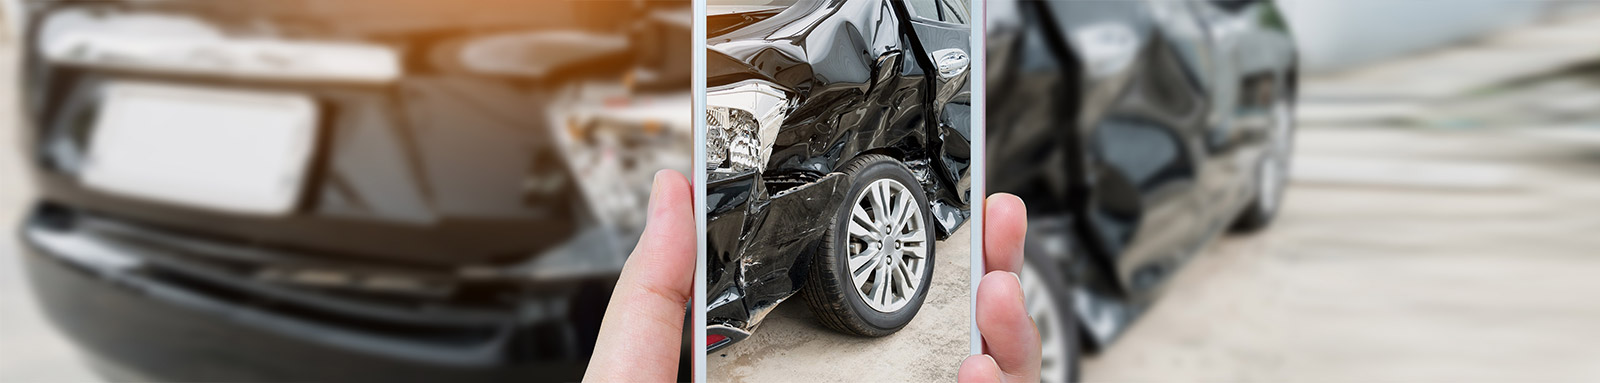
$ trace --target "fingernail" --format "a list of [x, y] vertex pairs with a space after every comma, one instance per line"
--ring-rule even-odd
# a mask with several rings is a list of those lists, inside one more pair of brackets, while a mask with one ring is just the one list
[[1008, 271], [1007, 273], [1012, 275], [1017, 284], [1017, 288], [1019, 293], [1018, 296], [1019, 301], [1023, 301], [1025, 306], [1025, 301], [1024, 292], [1022, 287], [1022, 283], [1020, 277], [1017, 273]]
[[663, 175], [666, 170], [658, 170], [654, 175], [648, 202], [647, 207], [647, 212], [650, 217], [654, 217], [657, 213], [656, 207], [658, 206], [657, 199], [659, 194], [658, 190], [662, 188]]

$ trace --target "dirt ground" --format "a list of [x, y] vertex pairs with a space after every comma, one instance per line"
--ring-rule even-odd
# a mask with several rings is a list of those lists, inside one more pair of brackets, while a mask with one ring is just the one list
[[970, 226], [964, 226], [948, 239], [937, 244], [932, 289], [918, 315], [900, 332], [881, 338], [866, 338], [838, 333], [825, 327], [814, 318], [804, 302], [796, 297], [780, 304], [748, 339], [707, 356], [707, 382], [840, 382], [844, 381], [877, 382], [933, 382], [954, 381], [957, 368], [969, 351], [970, 285]]

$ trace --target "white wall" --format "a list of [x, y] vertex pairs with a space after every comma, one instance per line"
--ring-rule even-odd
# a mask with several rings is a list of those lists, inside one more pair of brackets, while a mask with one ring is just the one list
[[1296, 34], [1302, 57], [1302, 66], [1308, 72], [1327, 72], [1469, 40], [1505, 28], [1533, 21], [1555, 2], [1547, 1], [1510, 0], [1278, 0]]
[[22, 22], [21, 9], [20, 5], [22, 0], [0, 0], [0, 16], [4, 16], [0, 21], [5, 25], [0, 25], [0, 43], [4, 43], [13, 38], [21, 35], [21, 26]]

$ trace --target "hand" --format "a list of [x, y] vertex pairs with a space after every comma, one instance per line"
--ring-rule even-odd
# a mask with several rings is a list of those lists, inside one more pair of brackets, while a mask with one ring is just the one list
[[676, 171], [664, 170], [656, 173], [649, 202], [647, 225], [638, 244], [626, 262], [608, 306], [593, 354], [584, 377], [584, 382], [671, 382], [677, 379], [685, 309], [692, 295], [698, 233], [696, 229], [691, 184]]
[[980, 282], [976, 298], [976, 320], [984, 345], [984, 354], [970, 356], [963, 363], [958, 373], [958, 382], [1039, 382], [1041, 368], [1041, 341], [1035, 323], [1026, 311], [1018, 273], [1023, 265], [1023, 246], [1026, 229], [1026, 208], [1019, 197], [999, 192], [986, 200], [983, 247], [986, 274]]

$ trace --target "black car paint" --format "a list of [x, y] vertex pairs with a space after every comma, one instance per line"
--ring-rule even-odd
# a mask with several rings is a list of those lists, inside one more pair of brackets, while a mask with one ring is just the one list
[[1296, 55], [1289, 31], [1271, 2], [1155, 1], [996, 1], [988, 4], [988, 191], [1019, 194], [1029, 205], [1028, 255], [1053, 257], [1073, 280], [1076, 316], [1094, 346], [1107, 344], [1133, 321], [1158, 294], [1174, 270], [1229, 225], [1255, 194], [1253, 166], [1265, 152], [1267, 126], [1252, 125], [1250, 117], [1269, 102], [1243, 90], [1269, 84], [1295, 91]]
[[[562, 85], [586, 81], [619, 81], [628, 70], [654, 70], [633, 83], [640, 92], [688, 89], [688, 23], [618, 24], [688, 8], [684, 3], [652, 2], [647, 9], [616, 9], [621, 3], [566, 4], [476, 0], [472, 5], [429, 1], [269, 1], [31, 2], [27, 52], [37, 52], [38, 26], [49, 13], [93, 8], [98, 12], [152, 12], [204, 19], [243, 35], [262, 33], [274, 38], [360, 40], [381, 43], [404, 52], [404, 75], [393, 83], [372, 85], [258, 81], [50, 65], [34, 53], [23, 56], [27, 125], [22, 142], [41, 197], [20, 233], [33, 288], [49, 317], [98, 362], [139, 380], [210, 381], [565, 381], [580, 379], [616, 276], [614, 272], [536, 281], [521, 275], [539, 255], [563, 248], [599, 257], [622, 257], [638, 235], [602, 227], [579, 193], [551, 137], [546, 110]], [[294, 212], [282, 217], [239, 216], [124, 198], [88, 189], [75, 180], [86, 124], [93, 119], [99, 86], [112, 79], [307, 93], [327, 112], [306, 190]], [[461, 41], [484, 33], [574, 29], [626, 36], [659, 49], [653, 55], [614, 54], [568, 63], [544, 78], [473, 74], [445, 60]], [[383, 278], [416, 283], [423, 288], [390, 290], [291, 283], [271, 275], [310, 269], [355, 281]], [[107, 249], [137, 262], [133, 268], [98, 263], [51, 238]], [[532, 177], [561, 187], [538, 190], [524, 187]]]
[[[850, 1], [801, 1], [785, 9], [750, 15], [713, 16], [707, 24], [721, 26], [708, 37], [707, 80], [710, 90], [748, 80], [766, 81], [784, 89], [794, 104], [772, 146], [772, 156], [761, 171], [707, 183], [707, 326], [736, 335], [748, 334], [774, 306], [795, 294], [803, 284], [826, 227], [833, 224], [830, 212], [839, 206], [851, 184], [837, 170], [861, 154], [885, 154], [909, 165], [929, 195], [942, 240], [968, 219], [970, 149], [969, 88], [966, 72], [940, 88], [925, 45], [920, 47], [918, 38], [932, 35], [913, 26], [912, 16], [896, 1], [854, 0]], [[965, 35], [958, 46], [967, 47]], [[733, 343], [721, 342], [712, 349]]]

